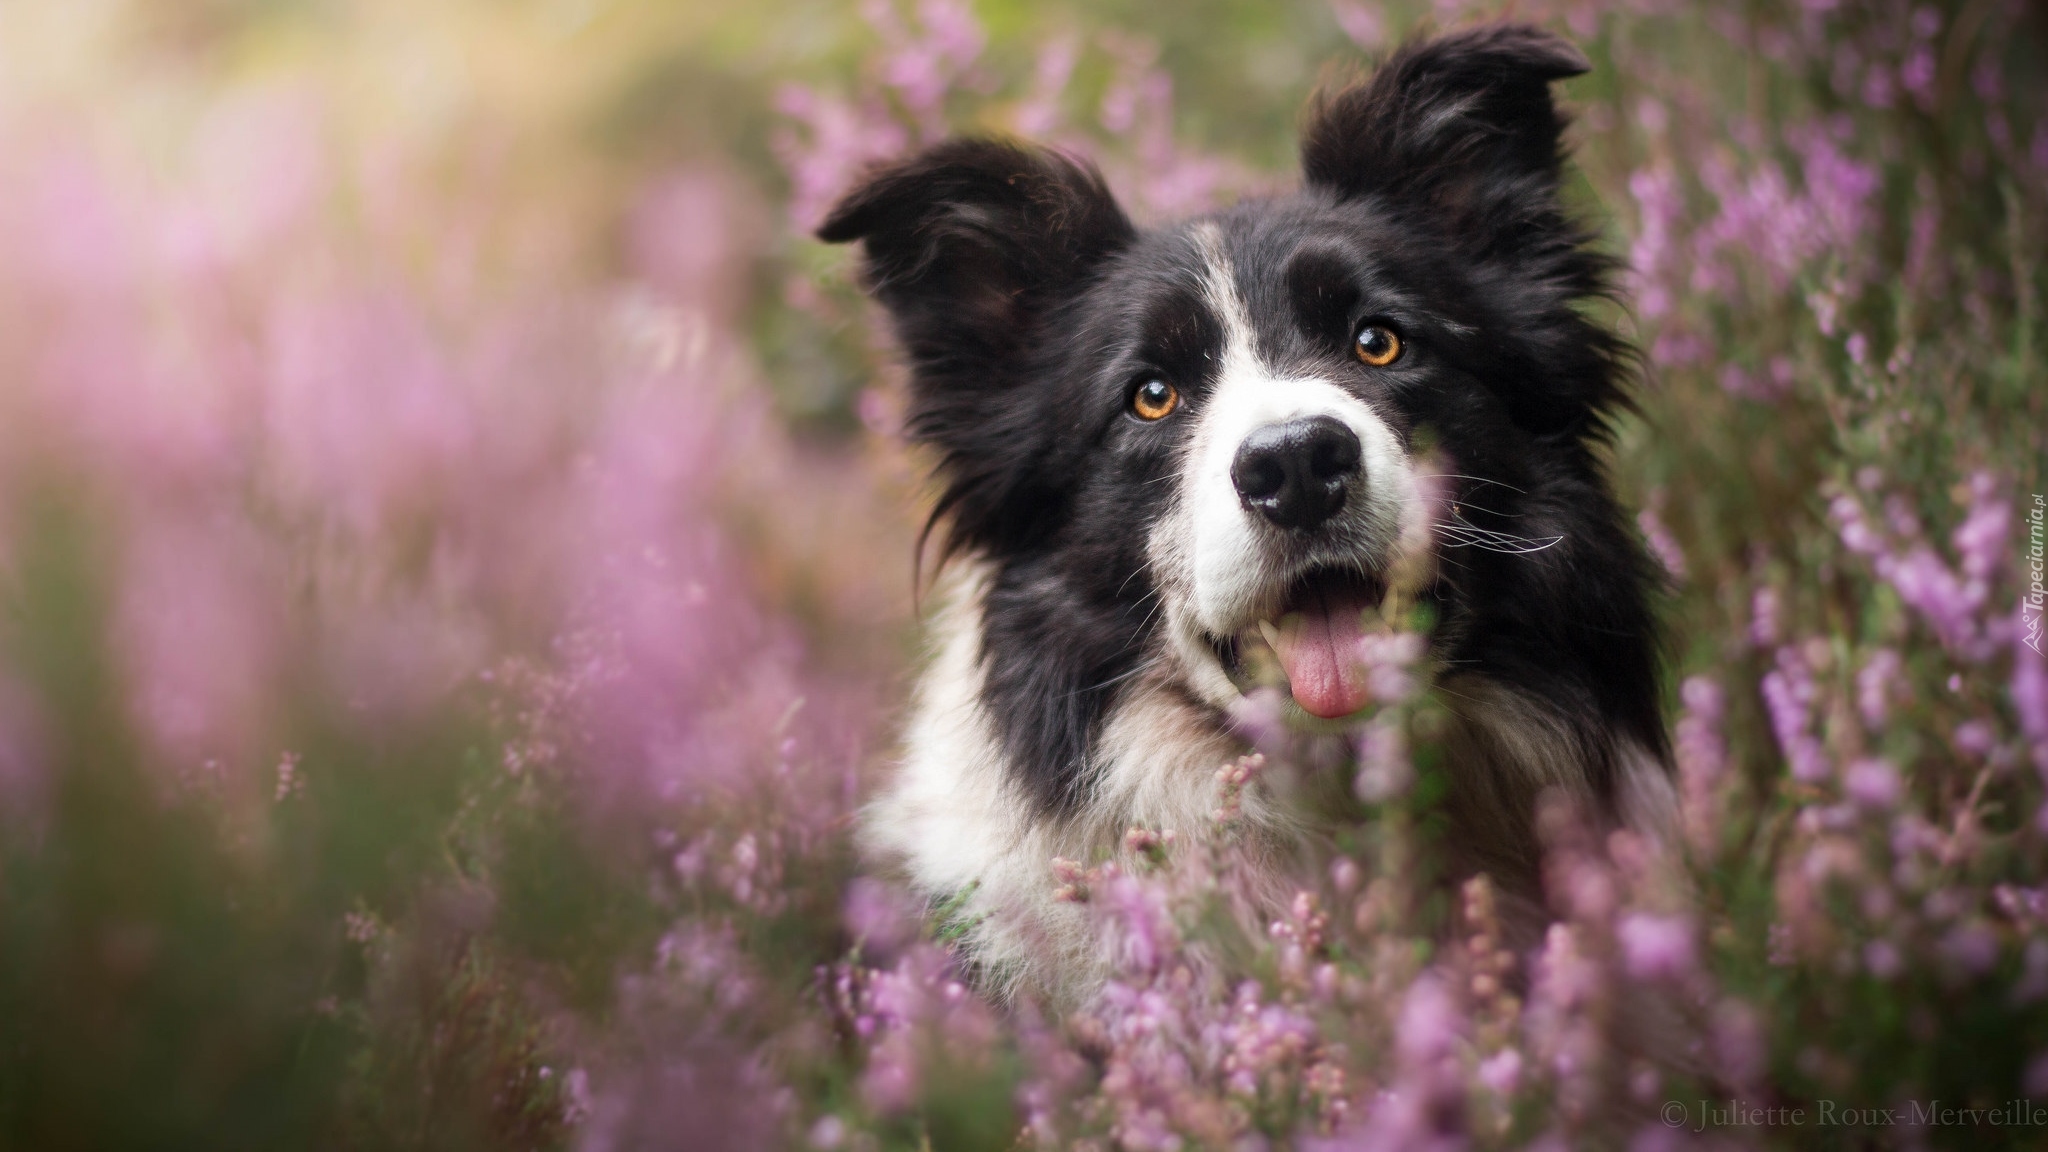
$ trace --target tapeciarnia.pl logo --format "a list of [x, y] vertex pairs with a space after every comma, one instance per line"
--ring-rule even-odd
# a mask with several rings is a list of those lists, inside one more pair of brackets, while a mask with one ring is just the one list
[[2048, 589], [2044, 589], [2044, 515], [2048, 515], [2048, 506], [2044, 506], [2044, 494], [2033, 494], [2028, 516], [2028, 549], [2026, 555], [2029, 582], [2027, 591], [2022, 601], [2022, 642], [2039, 655], [2043, 653], [2044, 602], [2048, 602]]

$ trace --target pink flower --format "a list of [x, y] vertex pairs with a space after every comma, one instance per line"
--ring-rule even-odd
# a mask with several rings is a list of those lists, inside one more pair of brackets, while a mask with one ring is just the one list
[[1897, 803], [1903, 791], [1898, 771], [1887, 761], [1880, 759], [1862, 759], [1850, 765], [1845, 774], [1844, 784], [1847, 794], [1862, 807], [1877, 810], [1889, 810]]
[[1687, 570], [1684, 552], [1676, 538], [1665, 525], [1654, 506], [1642, 508], [1638, 515], [1638, 526], [1653, 553], [1665, 570], [1674, 580], [1683, 581]]
[[2044, 782], [2048, 784], [2048, 661], [2039, 650], [2021, 640], [2013, 645], [2013, 671], [2009, 691], [2021, 729], [2031, 750], [2033, 762]]
[[1902, 679], [1903, 664], [1898, 653], [1891, 648], [1880, 648], [1871, 655], [1857, 675], [1857, 696], [1858, 708], [1868, 726], [1874, 730], [1881, 729], [1885, 723], [1891, 698]]
[[1492, 1091], [1503, 1096], [1512, 1096], [1519, 1085], [1523, 1063], [1520, 1052], [1513, 1048], [1505, 1048], [1493, 1056], [1481, 1061], [1476, 1071], [1479, 1081]]
[[1980, 920], [1970, 919], [1959, 924], [1942, 937], [1938, 946], [1940, 953], [1945, 960], [1962, 973], [1972, 976], [1982, 975], [1990, 970], [1997, 961], [2000, 946], [1998, 936], [1987, 924]]
[[1617, 934], [1630, 975], [1640, 980], [1676, 977], [1690, 972], [1693, 965], [1693, 934], [1691, 922], [1683, 916], [1661, 916], [1644, 913], [1629, 913], [1622, 918], [1617, 928]]
[[1812, 709], [1818, 695], [1811, 672], [1795, 647], [1778, 648], [1776, 670], [1766, 674], [1760, 685], [1774, 731], [1795, 779], [1810, 783], [1820, 782], [1830, 776], [1830, 766], [1823, 747], [1810, 731]]

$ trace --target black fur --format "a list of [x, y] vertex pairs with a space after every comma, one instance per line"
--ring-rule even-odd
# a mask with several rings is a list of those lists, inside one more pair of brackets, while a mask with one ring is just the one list
[[[1432, 436], [1458, 464], [1457, 497], [1468, 522], [1525, 536], [1563, 536], [1557, 547], [1520, 556], [1457, 548], [1439, 558], [1437, 650], [1454, 669], [1512, 685], [1543, 701], [1580, 741], [1597, 793], [1610, 798], [1619, 736], [1664, 757], [1648, 561], [1592, 455], [1622, 397], [1628, 348], [1579, 309], [1607, 291], [1612, 268], [1559, 202], [1561, 117], [1548, 86], [1587, 67], [1571, 46], [1532, 27], [1492, 26], [1414, 44], [1399, 51], [1367, 82], [1318, 99], [1303, 130], [1304, 189], [1287, 198], [1249, 201], [1204, 219], [1220, 229], [1264, 359], [1278, 370], [1319, 375], [1352, 391], [1403, 437]], [[1156, 648], [1158, 590], [1146, 566], [1145, 539], [1167, 506], [1185, 422], [1140, 423], [1125, 412], [1135, 384], [1162, 375], [1198, 410], [1219, 360], [1223, 330], [1195, 290], [1198, 256], [1185, 223], [1139, 233], [1091, 169], [1057, 154], [994, 141], [951, 141], [878, 173], [843, 202], [818, 232], [825, 241], [864, 241], [868, 283], [890, 312], [912, 369], [909, 431], [937, 451], [945, 554], [966, 550], [988, 560], [995, 580], [984, 607], [985, 702], [1013, 766], [1048, 815], [1071, 811], [1089, 797], [1091, 740], [1121, 684]], [[1367, 371], [1349, 355], [1349, 336], [1371, 317], [1397, 322], [1411, 351], [1394, 369]]]

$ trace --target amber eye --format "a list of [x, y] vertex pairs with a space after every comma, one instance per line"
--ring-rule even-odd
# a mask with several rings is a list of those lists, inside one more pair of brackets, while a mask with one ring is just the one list
[[1137, 387], [1131, 401], [1131, 411], [1145, 421], [1156, 421], [1169, 415], [1177, 408], [1180, 398], [1176, 388], [1162, 380], [1152, 379]]
[[1396, 361], [1402, 355], [1403, 345], [1398, 335], [1389, 328], [1379, 325], [1367, 325], [1360, 330], [1356, 338], [1354, 350], [1358, 358], [1368, 366], [1383, 367]]

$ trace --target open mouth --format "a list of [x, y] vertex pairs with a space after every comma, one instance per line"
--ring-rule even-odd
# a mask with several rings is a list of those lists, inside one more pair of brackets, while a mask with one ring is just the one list
[[1378, 616], [1386, 590], [1384, 581], [1351, 568], [1316, 568], [1293, 581], [1280, 598], [1275, 614], [1229, 637], [1212, 637], [1210, 642], [1225, 670], [1241, 688], [1283, 684], [1305, 713], [1331, 720], [1357, 712], [1372, 699], [1367, 672], [1359, 660], [1359, 645], [1368, 628], [1382, 627]]

